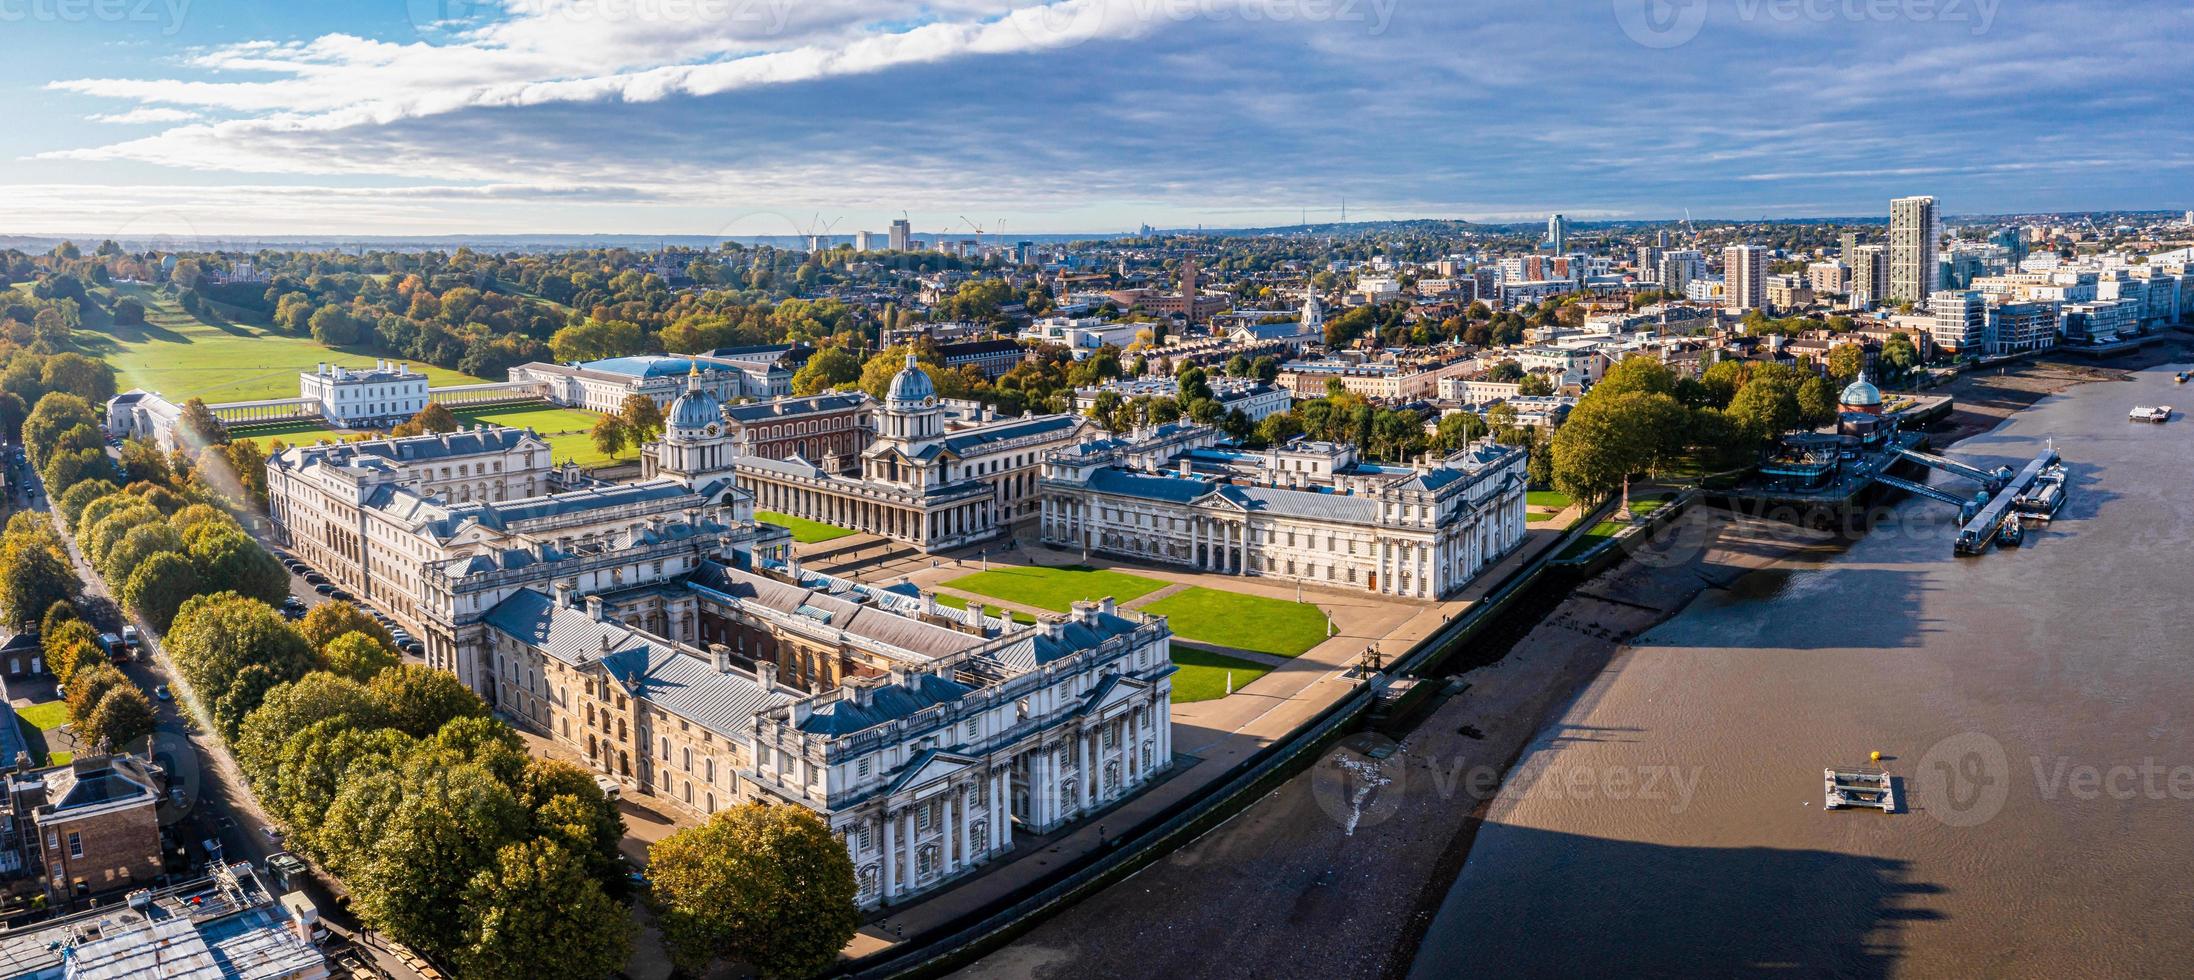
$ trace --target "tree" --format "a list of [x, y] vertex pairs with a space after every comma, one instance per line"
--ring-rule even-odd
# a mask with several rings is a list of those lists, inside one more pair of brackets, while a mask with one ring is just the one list
[[698, 972], [715, 958], [738, 958], [766, 975], [807, 976], [831, 966], [858, 924], [853, 868], [845, 847], [818, 816], [806, 808], [749, 803], [717, 812], [707, 823], [672, 834], [649, 849], [654, 896], [664, 905], [663, 926], [675, 961], [683, 969]]
[[145, 309], [139, 301], [126, 297], [116, 301], [112, 310], [112, 314], [115, 324], [122, 326], [141, 326], [145, 321]]
[[[63, 656], [76, 644], [80, 643], [96, 647], [98, 642], [98, 634], [95, 627], [79, 619], [70, 619], [51, 624], [41, 635], [41, 648], [48, 668], [62, 685], [66, 686], [76, 667], [73, 657]], [[72, 608], [66, 603], [57, 603], [55, 608]]]
[[387, 715], [363, 685], [349, 678], [325, 671], [314, 671], [288, 683], [279, 684], [267, 690], [256, 705], [244, 718], [233, 741], [238, 760], [256, 785], [274, 778], [281, 747], [297, 732], [321, 722], [334, 720], [346, 727], [361, 729], [385, 727]]
[[502, 846], [490, 866], [479, 871], [466, 886], [460, 908], [465, 910], [466, 929], [452, 962], [460, 976], [533, 980], [593, 980], [619, 971], [631, 955], [632, 919], [588, 873], [584, 861], [551, 841], [529, 840]]
[[1829, 383], [1821, 377], [1811, 377], [1801, 384], [1796, 393], [1800, 424], [1809, 427], [1817, 427], [1827, 425], [1835, 421], [1838, 409], [1837, 397], [1830, 389]]
[[10, 534], [0, 538], [0, 610], [9, 626], [20, 629], [35, 623], [56, 602], [72, 599], [81, 586], [70, 564], [62, 556], [59, 538], [48, 531], [41, 534], [22, 535]]
[[439, 403], [431, 403], [412, 418], [412, 422], [420, 427], [423, 433], [441, 433], [458, 431], [462, 424], [448, 407]]
[[1632, 392], [1672, 394], [1676, 391], [1677, 379], [1674, 372], [1656, 358], [1645, 355], [1632, 355], [1610, 367], [1592, 389], [1593, 395], [1614, 395]]
[[596, 421], [589, 434], [592, 444], [606, 456], [614, 458], [623, 451], [630, 440], [629, 427], [620, 416], [606, 415]]
[[613, 898], [622, 898], [627, 890], [627, 880], [622, 871], [619, 848], [625, 825], [616, 804], [605, 796], [592, 773], [574, 764], [557, 759], [528, 756], [514, 787], [522, 804], [533, 816], [532, 836], [550, 839], [587, 861], [591, 874], [602, 882]]
[[[72, 603], [64, 600], [52, 603], [40, 619], [40, 636], [42, 644], [49, 644], [57, 633], [69, 623], [82, 623], [81, 615]], [[87, 625], [87, 636], [90, 631]]]
[[157, 445], [147, 439], [133, 438], [124, 441], [118, 453], [126, 482], [144, 482], [166, 485], [173, 483], [173, 474], [168, 457]]
[[1864, 366], [1864, 349], [1859, 343], [1841, 343], [1831, 348], [1827, 364], [1828, 374], [1835, 384], [1839, 386], [1847, 385], [1856, 380]]
[[205, 582], [217, 584], [246, 597], [270, 604], [278, 603], [288, 595], [289, 579], [286, 569], [263, 547], [242, 530], [224, 519], [221, 523], [204, 525], [204, 529], [186, 538], [188, 555]]
[[1629, 475], [1638, 470], [1646, 454], [1644, 437], [1617, 406], [1624, 398], [1641, 397], [1634, 394], [1609, 398], [1588, 397], [1581, 400], [1552, 438], [1553, 487], [1575, 499], [1589, 503], [1601, 502], [1618, 490]]
[[83, 448], [57, 453], [50, 458], [41, 473], [49, 492], [56, 490], [63, 492], [77, 483], [89, 479], [106, 479], [114, 476], [114, 468], [103, 452], [97, 449]]
[[192, 398], [185, 403], [176, 424], [178, 432], [189, 446], [198, 447], [227, 444], [228, 434], [224, 426], [202, 399]]
[[1483, 437], [1490, 431], [1484, 419], [1471, 411], [1456, 411], [1442, 416], [1437, 424], [1436, 442], [1440, 449], [1449, 452], [1457, 451]]
[[1801, 420], [1802, 413], [1796, 397], [1798, 386], [1784, 377], [1756, 372], [1754, 377], [1743, 385], [1729, 403], [1727, 414], [1741, 436], [1754, 446], [1765, 444], [1797, 426]]
[[627, 396], [620, 408], [619, 416], [625, 424], [629, 441], [636, 445], [655, 439], [662, 433], [665, 422], [661, 407], [650, 396], [635, 393]]
[[136, 745], [154, 733], [157, 720], [153, 705], [144, 692], [133, 685], [124, 684], [108, 690], [97, 703], [88, 719], [81, 720], [77, 726], [77, 736], [94, 744], [104, 745], [112, 751], [122, 751]]
[[793, 392], [797, 395], [810, 395], [852, 382], [860, 378], [863, 366], [857, 355], [841, 347], [826, 347], [812, 355], [792, 378]]
[[302, 637], [265, 604], [230, 591], [192, 598], [182, 605], [166, 637], [166, 650], [201, 699], [209, 702], [227, 737], [235, 737], [235, 728], [259, 703], [259, 698], [270, 687], [303, 675], [314, 662], [313, 652]]
[[395, 646], [393, 634], [359, 607], [349, 602], [329, 601], [313, 607], [297, 625], [298, 632], [314, 650], [323, 653], [332, 642], [343, 635], [354, 632], [363, 633], [378, 644], [391, 649]]
[[405, 768], [401, 796], [378, 827], [345, 828], [357, 842], [371, 842], [344, 877], [354, 895], [353, 907], [364, 922], [435, 957], [452, 957], [467, 945], [466, 917], [453, 911], [465, 908], [464, 896], [477, 874], [495, 865], [500, 848], [520, 836], [527, 817], [505, 785], [477, 764], [427, 769], [414, 764]]
[[127, 677], [109, 663], [99, 662], [79, 665], [69, 683], [66, 702], [72, 722], [82, 724], [89, 720], [99, 704], [109, 691], [133, 686]]
[[66, 392], [83, 399], [90, 405], [102, 406], [116, 395], [115, 369], [103, 361], [70, 351], [53, 355], [45, 360], [42, 372], [42, 384], [46, 391]]
[[103, 556], [98, 568], [102, 576], [109, 582], [125, 582], [131, 573], [153, 555], [161, 553], [181, 553], [184, 547], [180, 536], [163, 522], [150, 522], [130, 528]]
[[341, 635], [321, 648], [322, 660], [327, 670], [360, 682], [368, 681], [382, 670], [398, 665], [401, 661], [389, 646], [363, 632], [353, 631]]
[[204, 581], [196, 567], [181, 553], [165, 551], [153, 555], [129, 572], [119, 596], [124, 604], [144, 618], [156, 630], [166, 632], [181, 605], [201, 591]]
[[1518, 382], [1518, 395], [1534, 397], [1552, 395], [1555, 389], [1553, 381], [1548, 375], [1534, 372], [1525, 374]]
[[488, 706], [452, 673], [416, 664], [405, 664], [376, 674], [368, 685], [368, 690], [387, 717], [389, 726], [417, 738], [433, 736], [451, 719], [488, 716]]

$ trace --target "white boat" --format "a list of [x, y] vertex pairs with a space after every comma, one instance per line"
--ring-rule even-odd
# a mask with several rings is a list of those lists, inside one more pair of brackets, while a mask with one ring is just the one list
[[2136, 406], [2129, 412], [2129, 420], [2156, 423], [2162, 423], [2169, 420], [2173, 406], [2163, 405], [2161, 406]]

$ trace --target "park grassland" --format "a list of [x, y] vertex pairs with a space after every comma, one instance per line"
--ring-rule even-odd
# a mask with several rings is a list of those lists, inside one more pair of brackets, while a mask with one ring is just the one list
[[1142, 607], [1144, 611], [1166, 616], [1175, 635], [1189, 640], [1223, 647], [1287, 657], [1297, 657], [1327, 639], [1327, 619], [1317, 605], [1194, 586]]
[[768, 511], [757, 511], [755, 517], [760, 522], [782, 527], [791, 532], [795, 541], [802, 544], [816, 543], [849, 536], [855, 533], [850, 530], [790, 515]]
[[[937, 593], [934, 598], [939, 605], [962, 610], [968, 608], [969, 600], [960, 597], [942, 593]], [[1034, 625], [1038, 621], [1036, 617], [1024, 612], [1000, 609], [993, 607], [992, 612], [1009, 612], [1013, 622], [1023, 625]]]
[[1177, 670], [1171, 677], [1172, 690], [1170, 701], [1177, 704], [1212, 700], [1228, 696], [1230, 680], [1232, 690], [1237, 691], [1271, 670], [1267, 666], [1216, 652], [1175, 644], [1170, 653]]
[[[139, 388], [157, 392], [177, 404], [194, 397], [214, 402], [297, 397], [299, 372], [312, 371], [320, 361], [367, 368], [381, 356], [367, 350], [330, 348], [311, 339], [256, 325], [210, 321], [185, 312], [165, 293], [134, 284], [111, 287], [118, 298], [134, 298], [146, 308], [145, 325], [117, 326], [105, 310], [86, 306], [84, 326], [76, 338], [89, 354], [103, 358], [116, 369], [119, 390]], [[486, 380], [421, 363], [407, 362], [437, 386], [479, 383]]]
[[1122, 603], [1141, 597], [1169, 585], [1164, 581], [1115, 571], [1077, 566], [1023, 566], [1001, 567], [944, 581], [944, 586], [1026, 606], [1058, 612], [1068, 612], [1075, 601], [1090, 601], [1109, 596]]

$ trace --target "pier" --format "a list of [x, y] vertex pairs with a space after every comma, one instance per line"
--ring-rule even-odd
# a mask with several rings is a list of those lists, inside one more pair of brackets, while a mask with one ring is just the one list
[[2044, 449], [1979, 509], [1958, 532], [1954, 551], [1961, 555], [1979, 554], [1987, 549], [2006, 519], [2019, 519], [2013, 504], [2031, 489], [2043, 472], [2059, 462], [2059, 455], [2052, 449]]
[[1852, 807], [1874, 808], [1893, 813], [1897, 810], [1898, 802], [1894, 778], [1884, 770], [1858, 767], [1824, 769], [1825, 806], [1829, 809]]

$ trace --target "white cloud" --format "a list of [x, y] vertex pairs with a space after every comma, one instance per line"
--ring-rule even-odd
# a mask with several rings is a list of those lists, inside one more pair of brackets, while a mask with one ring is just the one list
[[88, 117], [93, 122], [112, 124], [162, 124], [183, 122], [198, 119], [200, 114], [191, 111], [171, 108], [145, 107], [117, 113], [99, 114]]

